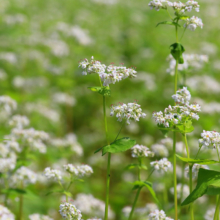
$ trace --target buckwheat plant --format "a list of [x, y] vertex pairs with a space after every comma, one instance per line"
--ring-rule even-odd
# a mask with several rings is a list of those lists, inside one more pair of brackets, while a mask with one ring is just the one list
[[110, 116], [116, 116], [117, 120], [122, 123], [121, 129], [112, 143], [109, 139], [108, 130], [106, 112], [106, 98], [111, 95], [110, 85], [120, 81], [127, 78], [132, 78], [136, 77], [136, 72], [134, 68], [127, 68], [124, 66], [117, 66], [111, 65], [107, 66], [99, 61], [93, 59], [95, 58], [91, 56], [91, 60], [85, 59], [79, 63], [79, 67], [83, 70], [82, 75], [93, 74], [97, 74], [99, 79], [100, 85], [99, 87], [89, 87], [90, 90], [98, 93], [103, 96], [103, 107], [104, 123], [106, 138], [106, 143], [107, 145], [97, 150], [95, 153], [102, 150], [102, 155], [108, 154], [107, 165], [107, 181], [106, 190], [105, 209], [105, 213], [104, 220], [108, 219], [109, 190], [110, 186], [110, 176], [111, 154], [113, 153], [122, 152], [127, 150], [134, 146], [135, 142], [129, 138], [125, 138], [117, 139], [122, 129], [125, 124], [130, 124], [130, 120], [138, 121], [146, 116], [146, 114], [142, 112], [141, 106], [135, 102], [126, 104], [124, 103], [120, 103], [111, 106], [110, 110], [111, 110]]
[[[156, 11], [165, 10], [172, 21], [166, 21], [158, 23], [157, 26], [162, 24], [174, 26], [176, 35], [176, 42], [170, 46], [171, 50], [171, 54], [176, 61], [174, 79], [174, 93], [178, 92], [177, 91], [178, 85], [178, 65], [184, 63], [183, 53], [185, 50], [184, 46], [180, 42], [183, 37], [186, 30], [188, 29], [192, 31], [195, 31], [197, 27], [203, 28], [203, 24], [201, 19], [195, 16], [190, 17], [186, 14], [189, 12], [195, 11], [196, 13], [200, 11], [200, 6], [197, 1], [191, 0], [184, 3], [180, 2], [173, 2], [166, 0], [154, 0], [149, 2], [149, 6], [151, 9], [155, 9]], [[177, 185], [176, 172], [176, 154], [175, 156], [176, 150], [176, 124], [178, 120], [177, 118], [169, 119], [170, 113], [174, 110], [168, 109], [168, 115], [164, 117], [159, 113], [159, 117], [161, 116], [165, 121], [164, 127], [168, 127], [171, 122], [174, 123], [173, 136], [173, 164], [174, 168], [173, 170], [174, 192], [175, 218], [175, 220], [178, 220], [178, 213], [177, 194], [176, 189]], [[179, 33], [180, 28], [184, 29], [180, 38]], [[191, 219], [194, 219], [193, 214], [193, 210], [191, 206]], [[171, 11], [174, 13], [174, 17], [173, 17], [169, 11]], [[186, 124], [182, 126], [184, 127], [191, 126]], [[163, 121], [160, 122], [163, 124]], [[189, 158], [189, 153], [188, 156]]]

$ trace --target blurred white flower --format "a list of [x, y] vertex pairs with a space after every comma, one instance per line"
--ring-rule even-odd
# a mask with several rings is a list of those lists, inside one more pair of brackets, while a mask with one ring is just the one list
[[53, 95], [53, 101], [58, 104], [65, 105], [74, 106], [76, 103], [76, 101], [74, 97], [66, 93], [59, 92], [54, 94]]
[[60, 209], [59, 211], [63, 219], [70, 220], [81, 220], [82, 216], [81, 211], [75, 207], [76, 206], [72, 204], [65, 202], [67, 203], [64, 203], [60, 204]]
[[150, 151], [148, 147], [142, 145], [138, 145], [138, 144], [134, 146], [131, 148], [132, 153], [132, 157], [138, 157], [136, 158], [143, 157], [153, 157], [154, 155], [154, 153]]
[[172, 166], [171, 162], [169, 162], [167, 158], [164, 158], [158, 161], [156, 161], [150, 162], [150, 164], [155, 170], [163, 172], [167, 172], [168, 170], [168, 169], [172, 168]]
[[22, 129], [27, 126], [29, 125], [29, 119], [25, 116], [18, 115], [14, 115], [9, 121], [8, 123], [10, 126], [15, 128]]
[[156, 156], [161, 157], [168, 157], [169, 155], [168, 149], [162, 144], [155, 144], [151, 146], [151, 150], [155, 153]]
[[173, 219], [172, 219], [168, 217], [166, 217], [166, 215], [164, 211], [163, 210], [159, 211], [157, 208], [154, 212], [150, 213], [148, 217], [149, 217], [149, 220], [175, 220]]
[[[210, 169], [209, 168], [207, 165], [195, 164], [194, 164], [192, 168], [192, 178], [195, 179], [198, 177], [198, 173], [200, 168], [206, 169]], [[189, 177], [189, 167], [188, 165], [185, 169], [185, 175], [188, 179]]]
[[37, 214], [33, 214], [29, 215], [29, 219], [32, 220], [54, 220], [48, 216], [36, 213]]
[[5, 207], [2, 205], [0, 205], [0, 219], [5, 220], [15, 220], [15, 218], [14, 214], [12, 214], [10, 210], [6, 207]]
[[[179, 183], [178, 185], [177, 183], [177, 198], [180, 199], [181, 197], [181, 192], [182, 194], [182, 199], [186, 198], [189, 194], [190, 193], [189, 186], [184, 184]], [[171, 189], [170, 187], [170, 191], [174, 196], [174, 187], [172, 187]]]
[[184, 27], [190, 29], [191, 31], [195, 31], [196, 28], [199, 27], [202, 29], [203, 28], [203, 24], [202, 19], [195, 16], [190, 17], [192, 18], [187, 18], [186, 23], [185, 22]]

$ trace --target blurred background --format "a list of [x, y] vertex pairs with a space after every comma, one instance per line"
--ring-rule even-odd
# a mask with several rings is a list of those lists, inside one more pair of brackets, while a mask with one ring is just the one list
[[[81, 59], [93, 57], [107, 65], [113, 63], [118, 66], [122, 62], [126, 67], [135, 66], [137, 71], [137, 78], [124, 80], [111, 86], [112, 95], [107, 100], [107, 116], [111, 104], [132, 102], [136, 99], [146, 114], [146, 118], [137, 123], [132, 123], [123, 129], [120, 137], [127, 136], [135, 139], [138, 144], [142, 144], [158, 152], [154, 160], [164, 157], [172, 158], [172, 149], [161, 143], [164, 136], [157, 128], [151, 116], [153, 111], [159, 111], [173, 103], [171, 96], [174, 90], [174, 78], [170, 72], [169, 46], [175, 42], [175, 31], [173, 26], [156, 26], [159, 22], [169, 20], [168, 14], [162, 10], [158, 12], [149, 8], [147, 0], [65, 0], [61, 1], [53, 0], [0, 0], [0, 78], [1, 84], [0, 91], [1, 95], [7, 95], [19, 102], [17, 114], [26, 115], [30, 120], [31, 127], [49, 133], [51, 140], [47, 145], [47, 153], [42, 155], [35, 152], [31, 166], [37, 172], [42, 173], [45, 167], [60, 167], [66, 163], [82, 163], [91, 165], [94, 170], [94, 174], [83, 182], [76, 182], [71, 189], [74, 200], [86, 194], [85, 200], [79, 200], [85, 208], [90, 199], [89, 194], [98, 199], [104, 201], [107, 157], [99, 154], [93, 154], [95, 150], [105, 145], [105, 138], [102, 108], [102, 96], [87, 89], [90, 86], [99, 86], [97, 75], [82, 76], [82, 70], [78, 68], [78, 63]], [[189, 136], [190, 150], [195, 157], [198, 148], [198, 139], [202, 130], [214, 130], [219, 131], [220, 95], [220, 68], [219, 35], [220, 31], [219, 18], [220, 1], [214, 0], [199, 0], [201, 7], [197, 16], [202, 18], [204, 25], [204, 30], [198, 29], [194, 32], [187, 30], [181, 42], [184, 46], [187, 54], [193, 54], [206, 55], [208, 60], [192, 62], [179, 74], [179, 87], [183, 86], [183, 76], [186, 76], [186, 84], [192, 95], [192, 102], [198, 102], [202, 107], [199, 121], [194, 122], [195, 130]], [[125, 170], [126, 165], [137, 162], [131, 158], [131, 151], [127, 152], [113, 155], [112, 160], [112, 176], [110, 193], [111, 219], [126, 219], [126, 206], [131, 206], [135, 195], [131, 182], [137, 180], [137, 170]], [[60, 219], [58, 211], [59, 205], [62, 199], [59, 194], [46, 195], [49, 189], [56, 189], [56, 183], [46, 182], [41, 182], [28, 188], [33, 192], [25, 197], [25, 220], [29, 214], [36, 213], [48, 214], [55, 219]], [[172, 172], [167, 174], [152, 176], [150, 181], [155, 182], [154, 187], [159, 199], [169, 216], [173, 216], [173, 196], [170, 190], [172, 186]], [[137, 205], [136, 219], [146, 219], [149, 206], [155, 202], [147, 190], [143, 190]], [[196, 203], [196, 219], [202, 219], [207, 210], [216, 202], [214, 197], [205, 197], [200, 201]], [[108, 117], [108, 124], [111, 141], [115, 138], [121, 126], [115, 117]], [[199, 158], [216, 159], [216, 151], [203, 149]], [[1, 126], [0, 133], [2, 137], [8, 134], [7, 117], [1, 117]], [[8, 207], [16, 214], [19, 210], [15, 195], [11, 200]], [[84, 211], [83, 217], [103, 217], [100, 213], [91, 214]], [[179, 161], [179, 174], [178, 182], [181, 182], [183, 164]], [[183, 208], [181, 212], [182, 220], [187, 219], [187, 208]], [[183, 137], [178, 136], [180, 153], [184, 152], [181, 142]], [[62, 143], [71, 135], [72, 141], [68, 146]], [[142, 175], [145, 179], [148, 171], [143, 171]], [[150, 160], [145, 159], [145, 164], [149, 165]], [[163, 146], [155, 147], [155, 143]], [[216, 165], [213, 169], [220, 170]], [[1, 203], [5, 200], [2, 195]]]

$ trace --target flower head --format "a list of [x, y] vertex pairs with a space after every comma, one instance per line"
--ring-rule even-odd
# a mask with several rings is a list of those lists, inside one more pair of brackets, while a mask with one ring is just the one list
[[164, 211], [163, 210], [159, 211], [157, 208], [155, 211], [150, 213], [149, 216], [149, 220], [174, 220], [168, 217], [166, 217], [166, 215]]
[[207, 131], [203, 130], [202, 134], [201, 132], [201, 137], [203, 138], [199, 139], [199, 143], [202, 147], [215, 148], [220, 147], [220, 133], [219, 133], [215, 131]]
[[[195, 179], [197, 178], [198, 174], [200, 168], [207, 169], [208, 169], [210, 168], [206, 165], [198, 164], [194, 164], [192, 168], [192, 178]], [[185, 169], [185, 173], [188, 178], [189, 178], [189, 167], [188, 165]]]
[[154, 161], [149, 164], [154, 168], [154, 169], [159, 171], [163, 171], [167, 172], [169, 168], [173, 167], [172, 166], [171, 162], [169, 162], [167, 158], [164, 158], [158, 161]]
[[153, 157], [154, 155], [154, 153], [150, 151], [148, 147], [142, 145], [138, 145], [138, 144], [136, 145], [131, 148], [132, 152], [132, 157], [138, 157], [136, 158], [143, 157]]
[[112, 105], [111, 108], [110, 116], [114, 116], [112, 115], [116, 114], [116, 116], [120, 122], [124, 119], [125, 119], [127, 124], [130, 124], [130, 120], [132, 119], [136, 121], [139, 121], [140, 118], [142, 118], [146, 117], [146, 114], [142, 112], [142, 108], [141, 110], [140, 105], [135, 102], [134, 103], [130, 103], [126, 104], [120, 103], [117, 105]]
[[203, 28], [203, 24], [202, 19], [195, 16], [190, 17], [192, 18], [187, 18], [185, 25], [184, 23], [184, 27], [185, 27], [191, 30], [191, 31], [195, 31], [196, 28], [199, 27], [202, 29]]
[[62, 166], [66, 169], [65, 170], [71, 174], [75, 174], [73, 175], [81, 177], [85, 176], [88, 176], [92, 174], [93, 173], [93, 169], [88, 165], [83, 165], [75, 166], [71, 164], [66, 165]]
[[5, 220], [15, 220], [15, 216], [13, 215], [9, 209], [1, 205], [0, 206], [0, 219]]
[[62, 174], [60, 170], [54, 170], [56, 169], [53, 170], [49, 167], [47, 167], [46, 169], [45, 167], [44, 174], [48, 179], [52, 178], [52, 179], [60, 181], [62, 178]]
[[76, 206], [69, 203], [65, 202], [66, 203], [60, 204], [60, 209], [59, 211], [63, 219], [70, 220], [81, 220], [82, 216], [81, 211], [75, 207]]

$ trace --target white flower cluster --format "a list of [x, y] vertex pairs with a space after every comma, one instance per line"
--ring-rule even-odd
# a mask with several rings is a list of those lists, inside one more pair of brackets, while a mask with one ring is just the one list
[[210, 207], [205, 214], [204, 219], [207, 220], [213, 220], [214, 218], [215, 211], [215, 207]]
[[81, 211], [75, 207], [76, 206], [72, 204], [65, 202], [67, 203], [60, 204], [60, 209], [59, 211], [63, 219], [70, 220], [81, 220], [82, 216]]
[[15, 216], [8, 210], [9, 209], [1, 205], [0, 206], [0, 219], [5, 220], [15, 220]]
[[[198, 174], [200, 168], [206, 169], [210, 169], [209, 168], [207, 165], [195, 164], [194, 164], [192, 168], [192, 178], [195, 179], [197, 178]], [[188, 165], [185, 169], [186, 178], [187, 176], [189, 179], [189, 167]]]
[[149, 164], [155, 169], [155, 170], [167, 172], [168, 170], [168, 169], [172, 168], [172, 166], [171, 162], [169, 162], [167, 158], [164, 158], [158, 161], [154, 161]]
[[[192, 68], [195, 69], [201, 69], [204, 65], [204, 64], [208, 62], [209, 59], [207, 55], [191, 54], [186, 54], [184, 53], [183, 55], [184, 63], [178, 65], [178, 70], [181, 71], [187, 71]], [[170, 55], [169, 56], [167, 60], [170, 62], [169, 67], [166, 71], [172, 75], [174, 75], [175, 71], [176, 61], [173, 57], [174, 56]]]
[[17, 105], [17, 103], [12, 99], [8, 96], [0, 96], [0, 107], [1, 109], [9, 114], [11, 114], [15, 109], [16, 111]]
[[202, 19], [195, 16], [190, 17], [192, 18], [187, 18], [186, 23], [185, 22], [184, 27], [192, 31], [195, 31], [196, 28], [199, 27], [202, 29], [203, 28], [203, 24]]
[[87, 176], [91, 175], [93, 173], [93, 169], [88, 165], [85, 165], [75, 166], [71, 164], [67, 164], [69, 165], [65, 165], [63, 166], [66, 171], [70, 173], [80, 177]]
[[153, 157], [154, 155], [154, 153], [150, 151], [148, 147], [142, 145], [138, 145], [138, 144], [134, 146], [131, 148], [132, 153], [132, 157], [138, 158], [141, 157]]
[[53, 95], [53, 101], [58, 104], [65, 105], [74, 106], [76, 102], [75, 98], [70, 95], [66, 93], [59, 92], [54, 94]]
[[44, 153], [46, 152], [46, 147], [44, 143], [43, 142], [49, 139], [49, 135], [46, 132], [42, 131], [35, 130], [34, 128], [25, 129], [21, 129], [15, 128], [11, 131], [11, 134], [6, 137], [9, 139], [14, 139], [19, 141], [20, 140], [24, 145], [28, 144], [27, 145], [34, 150], [39, 150], [39, 152]]
[[25, 116], [18, 115], [14, 115], [9, 121], [10, 122], [8, 122], [10, 126], [15, 128], [22, 129], [27, 126], [29, 125], [29, 119]]
[[118, 120], [118, 121], [122, 122], [123, 120], [124, 119], [125, 119], [127, 124], [130, 124], [130, 120], [133, 119], [136, 121], [139, 121], [140, 118], [142, 118], [146, 117], [146, 114], [142, 112], [142, 109], [141, 109], [139, 104], [135, 103], [130, 103], [126, 104], [122, 103], [117, 104], [119, 105], [112, 105], [111, 108], [110, 116], [113, 116], [115, 113]]
[[62, 147], [70, 147], [72, 151], [76, 153], [76, 155], [81, 156], [83, 155], [83, 150], [81, 145], [77, 142], [77, 138], [75, 134], [71, 133], [67, 134], [64, 138], [51, 138], [50, 143], [55, 147], [59, 147], [57, 148]]
[[107, 86], [110, 84], [114, 84], [117, 82], [121, 81], [121, 80], [129, 77], [132, 78], [136, 77], [135, 73], [136, 74], [137, 72], [132, 68], [127, 68], [123, 66], [117, 66], [111, 65], [107, 66], [103, 64], [102, 65], [100, 61], [93, 60], [95, 59], [92, 56], [91, 61], [89, 61], [86, 59], [85, 59], [79, 63], [79, 67], [83, 69], [83, 70], [82, 74], [85, 75], [95, 73], [99, 75], [103, 84], [103, 86]]
[[2, 173], [6, 172], [10, 170], [13, 170], [15, 168], [16, 162], [16, 157], [9, 157], [7, 158], [0, 158], [0, 165], [1, 163], [0, 168], [0, 173]]
[[162, 144], [155, 144], [151, 146], [151, 150], [155, 153], [156, 156], [163, 157], [167, 157], [169, 156], [169, 152], [167, 148]]
[[194, 11], [199, 12], [199, 9], [200, 7], [197, 1], [191, 0], [187, 1], [185, 4], [179, 1], [180, 2], [173, 2], [166, 0], [153, 0], [148, 4], [151, 9], [156, 9], [154, 10], [159, 11], [161, 9], [167, 9], [168, 7], [172, 7], [177, 13], [181, 13], [190, 12], [193, 10], [196, 10]]
[[44, 173], [46, 177], [50, 179], [51, 178], [54, 180], [61, 180], [62, 179], [62, 175], [61, 171], [53, 169], [50, 168], [50, 167], [46, 167], [48, 168], [45, 168]]
[[[94, 197], [93, 195], [89, 194], [79, 193], [81, 194], [77, 194], [76, 198], [74, 199], [73, 204], [80, 209], [82, 213], [88, 216], [95, 216], [99, 218], [102, 218], [104, 214], [105, 210], [105, 203], [102, 201]], [[108, 219], [114, 219], [114, 214], [110, 207], [109, 208]]]
[[[189, 195], [190, 192], [189, 187], [188, 185], [179, 183], [178, 185], [177, 183], [177, 198], [180, 199], [181, 197], [181, 192], [184, 199], [185, 198]], [[171, 186], [170, 191], [174, 196], [174, 187], [172, 187]]]
[[203, 138], [199, 139], [199, 143], [202, 147], [215, 148], [220, 147], [220, 133], [219, 133], [215, 131], [207, 131], [203, 130], [202, 134], [201, 132], [201, 137]]
[[162, 125], [165, 127], [170, 127], [170, 125], [173, 125], [183, 123], [187, 120], [189, 119], [190, 120], [194, 119], [198, 120], [199, 118], [198, 114], [197, 113], [201, 111], [201, 109], [200, 105], [196, 104], [189, 104], [189, 100], [191, 99], [191, 95], [189, 91], [188, 91], [186, 87], [183, 87], [183, 89], [177, 91], [177, 93], [171, 97], [180, 105], [176, 105], [172, 107], [170, 105], [164, 110], [164, 114], [162, 111], [158, 112], [154, 112], [153, 115], [152, 115], [158, 125]]
[[29, 215], [29, 219], [32, 220], [54, 220], [48, 216], [44, 215], [42, 215], [37, 213], [35, 214]]
[[164, 211], [163, 210], [159, 211], [157, 208], [155, 211], [149, 214], [149, 220], [174, 220], [169, 217], [166, 217], [166, 215]]
[[20, 186], [22, 184], [26, 186], [30, 184], [32, 184], [36, 183], [37, 179], [37, 174], [31, 170], [26, 167], [23, 166], [21, 167], [17, 170], [16, 171], [11, 177], [10, 184], [12, 186]]

